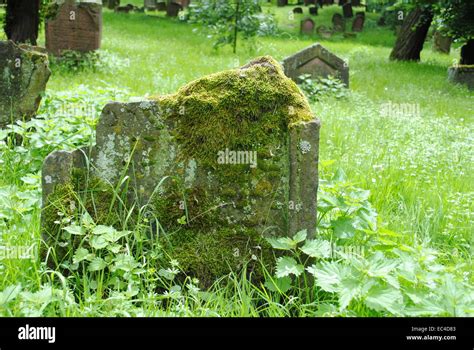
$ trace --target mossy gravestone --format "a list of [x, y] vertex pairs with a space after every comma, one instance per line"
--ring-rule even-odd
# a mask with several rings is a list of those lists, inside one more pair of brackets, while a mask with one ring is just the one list
[[300, 75], [310, 74], [312, 78], [316, 78], [320, 77], [325, 78], [332, 76], [340, 79], [348, 88], [349, 84], [349, 66], [346, 62], [329, 51], [319, 44], [315, 44], [306, 48], [287, 58], [283, 62], [284, 70], [286, 75], [298, 83]]
[[46, 15], [45, 33], [47, 50], [55, 55], [59, 55], [66, 50], [85, 52], [93, 51], [99, 49], [101, 45], [102, 27], [102, 6], [100, 0], [54, 0], [48, 7]]
[[47, 55], [39, 51], [40, 49], [32, 46], [22, 45], [18, 46], [11, 41], [0, 41], [0, 129], [18, 120], [27, 120], [33, 117], [36, 113], [47, 83], [51, 73], [49, 69], [48, 59]]
[[[272, 254], [265, 242], [263, 235], [291, 235], [306, 228], [309, 237], [315, 233], [318, 178], [319, 123], [296, 84], [285, 76], [280, 65], [270, 57], [261, 57], [240, 68], [203, 77], [181, 88], [176, 94], [135, 103], [110, 103], [104, 108], [97, 128], [96, 145], [90, 150], [51, 153], [45, 160], [42, 173], [43, 189], [43, 215], [42, 220], [44, 241], [56, 248], [59, 259], [63, 252], [54, 243], [62, 241], [58, 211], [67, 211], [59, 215], [77, 216], [77, 210], [84, 207], [96, 221], [106, 224], [111, 201], [110, 186], [125, 188], [127, 201], [143, 207], [151, 219], [150, 232], [163, 237], [170, 256], [178, 260], [185, 271], [206, 283], [232, 270], [240, 268], [248, 261], [253, 261], [255, 267], [261, 266], [259, 259], [268, 259]], [[83, 199], [80, 206], [75, 198], [83, 198], [86, 191], [94, 192], [96, 199]]]

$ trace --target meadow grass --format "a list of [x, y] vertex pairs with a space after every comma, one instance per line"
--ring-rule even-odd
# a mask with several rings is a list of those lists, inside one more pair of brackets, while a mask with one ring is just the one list
[[[377, 14], [368, 14], [365, 30], [354, 39], [345, 39], [340, 34], [328, 39], [298, 35], [300, 17], [289, 17], [289, 8], [264, 7], [264, 11], [275, 13], [282, 33], [276, 36], [259, 38], [251, 42], [240, 42], [237, 54], [232, 54], [230, 47], [215, 51], [203, 28], [157, 14], [117, 14], [105, 9], [102, 51], [103, 57], [109, 61], [107, 69], [87, 70], [71, 72], [56, 67], [48, 84], [48, 93], [70, 103], [92, 100], [97, 113], [108, 100], [122, 100], [130, 97], [172, 93], [187, 82], [207, 74], [240, 66], [256, 56], [270, 55], [279, 60], [317, 41], [347, 61], [350, 67], [350, 95], [342, 99], [326, 98], [311, 104], [315, 115], [322, 120], [320, 157], [322, 165], [322, 178], [342, 168], [349, 182], [371, 192], [370, 200], [379, 214], [380, 223], [403, 236], [402, 242], [414, 247], [419, 241], [428, 242], [438, 249], [446, 266], [464, 265], [465, 271], [472, 270], [473, 206], [473, 118], [474, 95], [467, 88], [447, 82], [447, 69], [460, 54], [456, 45], [449, 56], [432, 52], [430, 42], [426, 42], [420, 63], [392, 62], [387, 59], [395, 39], [392, 30], [375, 26]], [[279, 299], [244, 280], [245, 276], [230, 276], [203, 298], [175, 299], [168, 294], [166, 303], [161, 296], [150, 297], [155, 303], [146, 303], [140, 311], [147, 315], [248, 316], [266, 315], [270, 316], [317, 315], [318, 301], [314, 299], [304, 301], [304, 291], [290, 299]], [[3, 244], [12, 246], [28, 245], [40, 238], [39, 170], [45, 151], [37, 153], [5, 144], [0, 151], [0, 216]], [[45, 273], [37, 262], [28, 260], [2, 260], [0, 290], [21, 282], [23, 290], [41, 291]], [[92, 301], [86, 294], [79, 305], [72, 307], [58, 302], [43, 314], [68, 316], [77, 315], [93, 316], [131, 313], [126, 304], [141, 304], [136, 301], [117, 299]], [[420, 108], [416, 115], [381, 115], [381, 108], [388, 102], [395, 104], [407, 104]], [[55, 144], [56, 126], [52, 125], [44, 139], [34, 141], [49, 150], [74, 147], [74, 141]], [[87, 127], [65, 127], [65, 133], [71, 132], [71, 137], [87, 140], [92, 135], [95, 122], [91, 120]], [[324, 8], [314, 20], [329, 27], [332, 14], [340, 10], [335, 6]], [[352, 308], [357, 316], [378, 315], [361, 304]], [[9, 310], [10, 315], [21, 314], [21, 303]], [[470, 272], [465, 279], [472, 285], [472, 276]], [[44, 45], [44, 32], [39, 42]], [[47, 112], [49, 107], [43, 105], [42, 110]]]

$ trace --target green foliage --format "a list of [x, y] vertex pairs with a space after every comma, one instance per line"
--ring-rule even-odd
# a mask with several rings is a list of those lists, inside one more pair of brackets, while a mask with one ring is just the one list
[[439, 12], [440, 25], [439, 29], [449, 35], [454, 39], [458, 39], [462, 41], [466, 41], [474, 38], [474, 21], [473, 17], [474, 9], [474, 3], [471, 1], [449, 1], [446, 7], [440, 7]]
[[313, 79], [310, 74], [305, 74], [299, 77], [300, 81], [299, 85], [302, 90], [310, 101], [318, 101], [325, 97], [330, 96], [337, 98], [341, 98], [346, 97], [349, 93], [347, 89], [344, 84], [338, 79], [330, 76], [326, 78]]
[[231, 1], [225, 0], [197, 0], [190, 3], [189, 16], [190, 23], [197, 23], [208, 27], [210, 37], [214, 38], [214, 47], [217, 48], [226, 45], [232, 45], [235, 54], [239, 32], [244, 39], [249, 39], [256, 36], [274, 34], [277, 30], [272, 16], [263, 14], [259, 1], [253, 0], [235, 0]]

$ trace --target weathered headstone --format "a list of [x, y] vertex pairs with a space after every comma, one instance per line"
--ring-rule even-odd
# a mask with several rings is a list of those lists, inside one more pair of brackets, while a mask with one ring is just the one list
[[177, 2], [171, 1], [167, 6], [167, 16], [172, 17], [177, 17], [179, 13], [179, 12], [183, 10], [183, 6]]
[[[105, 215], [109, 211], [111, 201], [107, 183], [116, 188], [128, 175], [124, 189], [128, 195], [127, 200], [145, 208], [156, 227], [163, 227], [166, 237], [165, 241], [173, 241], [171, 256], [180, 262], [180, 267], [189, 275], [196, 275], [202, 281], [208, 281], [230, 266], [242, 265], [242, 261], [250, 250], [257, 256], [268, 250], [262, 235], [288, 235], [307, 228], [309, 237], [315, 234], [318, 178], [319, 121], [315, 118], [305, 98], [294, 82], [287, 78], [277, 62], [268, 56], [259, 58], [240, 68], [203, 77], [183, 87], [175, 94], [135, 103], [110, 103], [104, 108], [96, 130], [96, 144], [92, 149], [52, 153], [45, 160], [42, 173], [43, 191], [42, 227], [44, 241], [55, 249], [57, 255], [65, 254], [56, 242], [64, 241], [58, 221], [58, 208], [65, 208], [67, 216], [81, 215], [77, 211], [84, 207], [96, 221], [107, 217], [83, 195], [89, 188], [97, 197], [94, 203], [101, 203]], [[81, 194], [84, 206], [71, 204], [71, 193]], [[89, 162], [84, 157], [90, 153]], [[217, 260], [220, 268], [214, 268]]]
[[145, 0], [144, 2], [144, 6], [146, 10], [156, 10], [157, 6], [157, 0]]
[[157, 5], [156, 9], [159, 11], [165, 11], [167, 10], [167, 6], [166, 2], [158, 2]]
[[342, 32], [345, 31], [345, 21], [342, 15], [338, 13], [335, 13], [332, 18], [332, 22], [334, 31]]
[[346, 62], [329, 51], [319, 44], [315, 44], [287, 58], [283, 62], [284, 70], [286, 75], [298, 83], [300, 75], [306, 74], [310, 74], [313, 78], [333, 76], [339, 79], [348, 87], [349, 85], [349, 68]]
[[349, 3], [342, 5], [343, 13], [344, 18], [352, 18], [353, 16], [353, 12], [352, 5]]
[[46, 20], [46, 47], [49, 52], [59, 56], [63, 50], [71, 50], [84, 52], [93, 51], [99, 49], [101, 45], [102, 25], [102, 7], [99, 0], [88, 0], [88, 2], [77, 2], [74, 0], [58, 0], [50, 6]]
[[451, 82], [466, 85], [470, 90], [474, 90], [474, 67], [470, 66], [453, 66], [448, 69], [448, 80]]
[[303, 9], [300, 7], [297, 7], [293, 8], [293, 13], [297, 14], [301, 14], [303, 13]]
[[310, 18], [306, 18], [300, 22], [300, 32], [301, 34], [310, 35], [314, 33], [315, 26], [315, 22], [311, 19]]
[[363, 30], [365, 19], [365, 15], [362, 15], [358, 13], [355, 17], [352, 24], [352, 31], [355, 32], [360, 32]]
[[318, 7], [314, 6], [315, 7], [309, 7], [309, 11], [310, 15], [316, 16], [317, 14], [318, 16]]
[[37, 111], [48, 80], [51, 73], [49, 69], [48, 56], [38, 48], [26, 45], [17, 45], [11, 41], [0, 41], [0, 84], [0, 128], [4, 127], [8, 124], [13, 123], [18, 120], [27, 120], [35, 116]]
[[444, 35], [438, 31], [435, 31], [434, 35], [433, 36], [433, 49], [435, 52], [446, 53], [444, 54], [449, 54], [452, 42], [452, 38], [448, 36]]
[[323, 38], [327, 39], [329, 38], [333, 35], [333, 31], [329, 28], [323, 25], [319, 25], [316, 30], [319, 35]]

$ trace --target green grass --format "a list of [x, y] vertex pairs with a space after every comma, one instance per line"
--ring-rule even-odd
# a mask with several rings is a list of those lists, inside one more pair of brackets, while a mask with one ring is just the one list
[[[432, 52], [430, 42], [426, 42], [420, 63], [389, 62], [388, 57], [396, 36], [389, 29], [375, 27], [376, 14], [368, 14], [365, 31], [352, 40], [336, 35], [328, 40], [298, 36], [299, 16], [292, 21], [287, 13], [291, 8], [264, 8], [276, 14], [282, 33], [275, 37], [260, 38], [251, 43], [240, 42], [238, 54], [232, 55], [230, 47], [215, 51], [201, 28], [160, 15], [104, 13], [103, 50], [108, 63], [104, 69], [69, 72], [56, 67], [48, 85], [49, 105], [43, 104], [42, 111], [47, 116], [62, 100], [69, 104], [78, 102], [93, 105], [96, 114], [108, 100], [122, 100], [130, 97], [171, 93], [184, 84], [203, 75], [239, 66], [259, 55], [271, 55], [279, 60], [317, 41], [350, 63], [350, 95], [344, 99], [327, 98], [312, 104], [313, 112], [322, 120], [320, 157], [322, 164], [322, 177], [327, 178], [339, 168], [346, 173], [348, 182], [371, 191], [370, 201], [379, 215], [379, 224], [402, 235], [398, 243], [415, 247], [421, 242], [427, 243], [439, 253], [439, 260], [448, 270], [458, 273], [472, 287], [472, 256], [474, 185], [473, 168], [473, 118], [474, 94], [465, 88], [447, 83], [447, 69], [459, 55], [459, 47], [447, 55]], [[269, 292], [242, 280], [243, 276], [232, 276], [203, 297], [193, 299], [191, 293], [184, 299], [159, 296], [151, 303], [84, 296], [78, 304], [61, 302], [59, 286], [57, 300], [49, 305], [43, 315], [146, 315], [174, 315], [268, 316], [318, 315], [318, 298], [304, 301], [305, 289], [289, 299]], [[81, 118], [62, 120], [45, 128], [36, 139], [33, 133], [19, 130], [30, 138], [30, 147], [16, 147], [0, 144], [0, 238], [6, 246], [29, 245], [39, 239], [40, 225], [39, 194], [39, 169], [46, 151], [62, 148], [70, 149], [81, 143], [87, 144], [96, 120], [85, 122]], [[28, 260], [1, 260], [0, 290], [20, 282], [24, 291], [36, 292], [44, 284], [44, 271], [37, 262]], [[419, 115], [382, 117], [379, 108], [389, 101], [393, 103], [417, 105], [420, 111]], [[322, 9], [314, 21], [329, 26], [332, 14], [340, 9], [335, 6]], [[379, 315], [362, 304], [355, 304], [347, 314], [360, 316]], [[15, 303], [0, 314], [22, 315], [22, 303]], [[147, 289], [150, 283], [143, 282], [141, 288]], [[130, 306], [143, 305], [131, 312]], [[39, 43], [44, 44], [43, 34]]]

